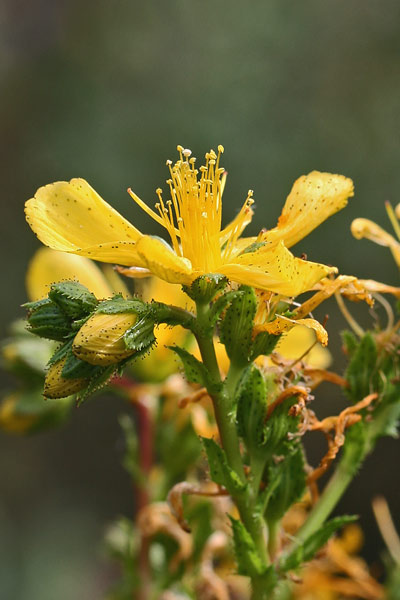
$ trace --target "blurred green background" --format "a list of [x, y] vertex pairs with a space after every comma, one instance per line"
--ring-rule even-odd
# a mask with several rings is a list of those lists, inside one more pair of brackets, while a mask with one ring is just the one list
[[[366, 216], [388, 226], [383, 201], [399, 202], [400, 172], [400, 3], [396, 0], [302, 0], [255, 0], [251, 2], [178, 0], [139, 2], [135, 0], [4, 0], [0, 3], [1, 159], [1, 244], [4, 276], [0, 301], [1, 331], [3, 338], [11, 321], [24, 313], [18, 306], [25, 301], [24, 274], [29, 257], [39, 245], [23, 218], [23, 204], [40, 185], [77, 176], [85, 177], [101, 195], [146, 232], [157, 230], [124, 192], [129, 185], [145, 200], [153, 203], [155, 189], [166, 180], [165, 158], [174, 159], [177, 142], [191, 149], [199, 159], [211, 146], [225, 145], [224, 165], [229, 173], [225, 196], [225, 219], [232, 217], [250, 188], [255, 189], [256, 217], [249, 231], [254, 234], [263, 226], [273, 226], [293, 182], [301, 174], [317, 169], [346, 174], [354, 179], [356, 192], [347, 209], [331, 219], [295, 248], [295, 253], [307, 252], [309, 259], [337, 265], [342, 273], [376, 278], [396, 285], [399, 273], [386, 249], [352, 239], [349, 229], [353, 217]], [[25, 439], [0, 434], [0, 597], [10, 600], [100, 599], [114, 575], [100, 550], [104, 527], [114, 515], [132, 513], [130, 481], [119, 465], [123, 444], [116, 417], [125, 407], [114, 398], [101, 397], [76, 410], [71, 423], [60, 430]], [[400, 513], [400, 489], [397, 472], [400, 441], [383, 440], [344, 499], [340, 509], [360, 514], [369, 539], [364, 551], [370, 560], [378, 561], [382, 545], [369, 505], [377, 490], [388, 497], [394, 516]], [[343, 324], [333, 303], [322, 310], [331, 316], [328, 324], [333, 350], [341, 369], [339, 329]], [[331, 395], [319, 410], [324, 414], [339, 410], [343, 401]], [[5, 379], [2, 389], [13, 384]]]

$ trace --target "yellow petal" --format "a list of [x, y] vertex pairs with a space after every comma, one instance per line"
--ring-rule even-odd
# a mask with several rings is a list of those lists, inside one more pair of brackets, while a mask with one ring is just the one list
[[228, 240], [231, 235], [233, 231], [237, 230], [237, 237], [239, 237], [244, 230], [251, 221], [254, 214], [253, 208], [247, 206], [244, 213], [242, 209], [236, 216], [220, 233], [220, 242], [221, 246]]
[[192, 271], [191, 264], [188, 259], [177, 256], [167, 244], [160, 239], [149, 236], [142, 236], [136, 245], [137, 252], [143, 263], [141, 266], [147, 267], [154, 275], [170, 283], [178, 283], [182, 285], [190, 284], [195, 277]]
[[231, 258], [235, 256], [237, 256], [241, 253], [247, 248], [253, 244], [256, 243], [258, 238], [255, 236], [251, 237], [243, 238], [239, 238], [235, 244], [233, 249], [231, 253]]
[[282, 240], [287, 247], [291, 247], [307, 235], [329, 217], [346, 206], [348, 198], [354, 195], [354, 188], [352, 180], [341, 175], [313, 171], [307, 175], [303, 175], [296, 181], [286, 201], [277, 226], [264, 234], [264, 240], [275, 241]]
[[126, 348], [123, 337], [127, 330], [135, 324], [137, 320], [137, 315], [132, 313], [116, 314], [106, 314], [96, 313], [84, 324], [75, 337], [72, 350], [75, 355], [81, 360], [93, 365], [112, 365], [135, 353], [135, 351]]
[[328, 335], [326, 330], [319, 322], [314, 319], [309, 318], [296, 320], [285, 317], [281, 315], [277, 315], [275, 320], [265, 324], [256, 326], [255, 331], [256, 334], [262, 331], [265, 331], [271, 334], [278, 335], [289, 331], [298, 325], [302, 325], [311, 329], [315, 332], [318, 341], [324, 346], [326, 346], [328, 342]]
[[390, 248], [392, 252], [397, 265], [400, 266], [400, 243], [391, 235], [374, 222], [370, 220], [362, 218], [356, 218], [351, 225], [351, 232], [356, 239], [366, 238], [375, 243]]
[[243, 253], [235, 259], [235, 263], [226, 264], [219, 268], [220, 272], [234, 281], [287, 296], [295, 296], [309, 290], [321, 279], [329, 274], [337, 271], [336, 267], [330, 267], [297, 258], [281, 243], [275, 244], [267, 244], [254, 252]]
[[113, 294], [121, 294], [125, 298], [130, 298], [131, 294], [124, 281], [114, 267], [108, 264], [102, 268], [102, 270], [107, 283], [110, 287]]
[[88, 288], [98, 298], [105, 298], [111, 296], [113, 292], [99, 268], [93, 262], [86, 258], [53, 250], [45, 247], [39, 249], [34, 255], [29, 264], [26, 276], [26, 285], [28, 296], [31, 300], [37, 300], [43, 298], [48, 294], [51, 284], [59, 281], [72, 279], [77, 280]]
[[58, 182], [42, 187], [36, 192], [35, 197], [27, 201], [25, 207], [26, 218], [29, 224], [41, 242], [54, 249], [77, 254], [105, 262], [115, 262], [129, 266], [137, 265], [134, 247], [135, 242], [140, 238], [141, 233], [98, 195], [84, 179], [73, 179], [69, 182]]
[[314, 331], [306, 326], [302, 325], [296, 325], [279, 340], [276, 351], [286, 359], [291, 360], [295, 360], [304, 355], [307, 350], [312, 348], [304, 357], [302, 361], [311, 367], [322, 369], [327, 368], [331, 362], [331, 355], [328, 349], [323, 347], [319, 344], [313, 345], [316, 338]]
[[367, 291], [372, 293], [376, 292], [381, 293], [388, 293], [393, 295], [397, 298], [400, 298], [400, 287], [396, 287], [392, 286], [372, 280], [359, 280], [359, 282]]
[[369, 305], [373, 306], [373, 300], [363, 282], [352, 276], [340, 275], [334, 279], [326, 278], [320, 281], [315, 287], [318, 291], [295, 310], [295, 319], [304, 317], [310, 313], [325, 300], [337, 293], [341, 294], [354, 301], [366, 301]]

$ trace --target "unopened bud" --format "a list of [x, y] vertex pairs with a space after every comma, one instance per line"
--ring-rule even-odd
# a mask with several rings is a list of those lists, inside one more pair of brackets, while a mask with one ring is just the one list
[[102, 365], [102, 366], [115, 364], [134, 354], [136, 350], [127, 347], [124, 337], [127, 331], [133, 327], [138, 319], [137, 313], [122, 313], [112, 314], [94, 313], [89, 319], [81, 328], [75, 338], [73, 344], [73, 353], [80, 359], [92, 365]]
[[67, 281], [58, 283], [52, 285], [48, 296], [52, 301], [60, 307], [65, 314], [74, 319], [78, 319], [88, 315], [88, 314], [94, 310], [98, 302], [95, 296], [87, 288], [77, 281]]
[[29, 309], [29, 304], [27, 308], [31, 311], [28, 318], [29, 331], [37, 336], [58, 341], [64, 341], [66, 337], [70, 334], [71, 328], [71, 322], [69, 318], [58, 305], [47, 299], [36, 303], [33, 309]]
[[85, 377], [75, 378], [67, 378], [62, 375], [62, 372], [66, 362], [66, 358], [63, 359], [53, 364], [47, 373], [44, 385], [44, 396], [48, 398], [65, 398], [82, 390], [88, 385], [90, 379]]

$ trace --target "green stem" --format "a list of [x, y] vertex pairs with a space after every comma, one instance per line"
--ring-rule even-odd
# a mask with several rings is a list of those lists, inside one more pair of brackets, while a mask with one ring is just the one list
[[209, 390], [213, 403], [214, 411], [222, 445], [225, 451], [229, 465], [233, 468], [243, 483], [247, 482], [240, 452], [240, 445], [235, 423], [231, 417], [232, 404], [230, 397], [222, 383], [212, 337], [200, 333], [203, 329], [207, 330], [207, 319], [208, 305], [197, 304], [198, 332], [196, 336], [203, 362], [208, 371], [215, 386], [220, 391]]
[[[210, 389], [209, 392], [213, 402], [215, 418], [217, 423], [222, 446], [225, 452], [229, 466], [237, 473], [243, 483], [247, 483], [240, 448], [240, 443], [235, 423], [232, 414], [235, 390], [244, 368], [232, 366], [225, 381], [221, 381], [212, 335], [208, 328], [208, 315], [209, 309], [208, 305], [197, 303], [197, 319], [196, 336], [203, 362], [208, 371], [215, 389]], [[268, 565], [269, 561], [264, 534], [264, 525], [262, 517], [256, 515], [255, 506], [256, 497], [247, 489], [243, 492], [239, 492], [233, 499], [239, 511], [240, 517], [253, 539], [260, 556], [264, 563]]]
[[278, 520], [270, 521], [268, 523], [268, 549], [272, 561], [276, 555], [279, 550], [279, 542], [280, 528], [281, 524], [279, 518]]
[[349, 465], [349, 462], [343, 458], [339, 463], [334, 473], [328, 483], [325, 487], [320, 497], [309, 514], [304, 524], [296, 535], [296, 540], [302, 542], [320, 528], [331, 513], [337, 504], [347, 488], [353, 479], [355, 471], [354, 467], [357, 467], [359, 463], [355, 465]]
[[364, 460], [373, 449], [377, 440], [387, 428], [390, 423], [397, 419], [400, 411], [400, 405], [394, 404], [390, 404], [387, 406], [383, 407], [373, 420], [364, 425], [367, 429], [363, 445], [361, 447], [356, 441], [348, 440], [348, 446], [344, 448], [344, 452], [333, 475], [324, 489], [318, 501], [314, 506], [304, 524], [296, 536], [298, 541], [303, 541], [313, 533], [323, 524], [335, 507], [351, 482]]

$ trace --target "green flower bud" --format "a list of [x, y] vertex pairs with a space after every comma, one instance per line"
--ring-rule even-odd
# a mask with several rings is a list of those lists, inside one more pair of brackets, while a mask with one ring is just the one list
[[37, 307], [33, 307], [28, 317], [29, 331], [37, 336], [58, 341], [64, 341], [71, 331], [71, 322], [69, 318], [58, 305], [47, 299], [39, 303], [35, 303]]
[[73, 319], [78, 319], [86, 316], [95, 309], [98, 303], [96, 297], [84, 286], [78, 282], [74, 281], [68, 281], [57, 283], [52, 285], [48, 296], [65, 314]]

